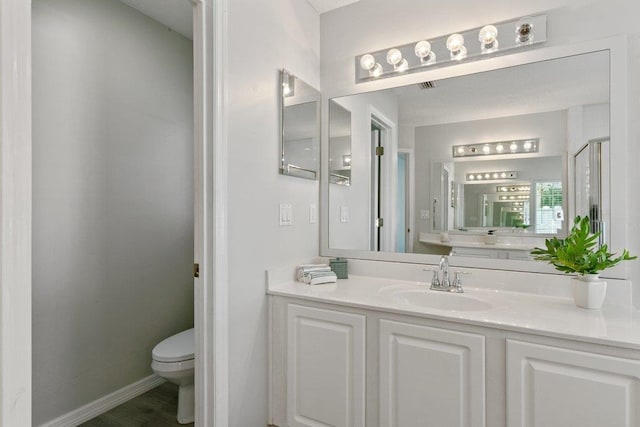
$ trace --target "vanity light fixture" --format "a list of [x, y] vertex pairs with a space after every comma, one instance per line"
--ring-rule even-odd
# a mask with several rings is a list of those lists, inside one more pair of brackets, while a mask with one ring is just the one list
[[[356, 83], [364, 82], [409, 72], [418, 72], [430, 68], [452, 65], [463, 61], [476, 60], [488, 56], [505, 54], [511, 50], [528, 48], [532, 45], [545, 42], [547, 37], [547, 15], [535, 15], [482, 26], [474, 29], [453, 33], [447, 36], [424, 39], [401, 45], [362, 54], [355, 57], [356, 73]], [[465, 40], [472, 40], [476, 39], [480, 42], [465, 45]]]
[[475, 172], [466, 174], [466, 181], [490, 181], [510, 179], [518, 179], [518, 171], [492, 171], [490, 172]]
[[524, 206], [524, 202], [512, 202], [512, 206], [516, 207], [520, 207]]
[[345, 155], [343, 155], [343, 165], [344, 167], [348, 167], [352, 165], [351, 164], [352, 156], [349, 154]]
[[[538, 153], [540, 143], [539, 138], [532, 138], [532, 139], [492, 142], [472, 144], [462, 145], [453, 145], [452, 152], [454, 158], [475, 156], [498, 155], [517, 154]], [[510, 148], [507, 150], [504, 148], [506, 147]]]

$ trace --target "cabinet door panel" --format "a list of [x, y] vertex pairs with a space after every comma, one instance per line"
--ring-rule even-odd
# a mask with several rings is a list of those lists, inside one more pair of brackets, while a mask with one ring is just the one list
[[484, 336], [391, 321], [380, 320], [380, 427], [447, 426], [485, 426], [485, 383]]
[[290, 304], [288, 308], [287, 395], [288, 424], [293, 427], [306, 426], [364, 427], [365, 377], [365, 316], [307, 307]]
[[569, 426], [592, 427], [640, 427], [640, 361], [626, 359], [559, 348], [507, 340], [507, 387], [508, 427], [564, 427]]

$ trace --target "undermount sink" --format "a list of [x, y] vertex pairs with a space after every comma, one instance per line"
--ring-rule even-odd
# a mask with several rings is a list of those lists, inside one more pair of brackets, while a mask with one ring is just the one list
[[394, 292], [393, 297], [398, 302], [415, 306], [422, 307], [453, 311], [482, 311], [490, 309], [492, 307], [490, 303], [468, 296], [459, 294], [425, 290], [403, 290]]

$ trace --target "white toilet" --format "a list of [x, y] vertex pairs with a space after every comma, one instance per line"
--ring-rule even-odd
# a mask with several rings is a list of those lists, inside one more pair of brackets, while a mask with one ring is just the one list
[[194, 358], [195, 343], [194, 328], [181, 332], [166, 339], [155, 346], [152, 351], [152, 362], [151, 366], [155, 374], [179, 386], [177, 421], [181, 424], [185, 424], [194, 422], [195, 405], [194, 386], [194, 369], [195, 365]]

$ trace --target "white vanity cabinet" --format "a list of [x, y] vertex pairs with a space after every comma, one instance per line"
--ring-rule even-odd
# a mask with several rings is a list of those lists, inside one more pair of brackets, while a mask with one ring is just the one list
[[485, 359], [484, 336], [388, 320], [379, 320], [379, 367], [380, 427], [410, 427], [418, 425], [433, 426], [475, 426], [480, 427], [485, 425]]
[[640, 427], [640, 360], [622, 358], [512, 340], [507, 340], [507, 422], [509, 427], [564, 427], [569, 426], [592, 427]]
[[324, 426], [347, 427], [365, 427], [365, 316], [336, 311], [289, 304], [287, 308], [287, 390], [286, 394], [287, 410], [287, 425], [291, 427], [317, 427]]

